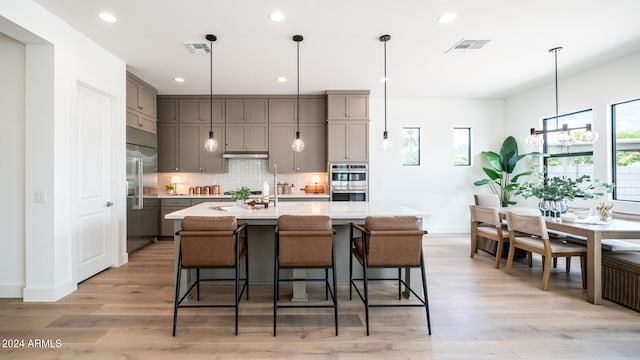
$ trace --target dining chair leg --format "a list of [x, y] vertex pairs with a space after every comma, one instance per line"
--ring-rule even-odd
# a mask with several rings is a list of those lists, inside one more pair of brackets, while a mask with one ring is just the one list
[[528, 262], [528, 267], [531, 268], [532, 268], [533, 262], [533, 256], [532, 252], [527, 252]]
[[557, 268], [557, 257], [554, 257], [553, 260], [553, 268]]
[[176, 333], [177, 317], [178, 310], [178, 306], [180, 291], [181, 274], [182, 268], [181, 253], [179, 256], [177, 269], [175, 294], [174, 305], [173, 327], [172, 334], [175, 338]]
[[368, 337], [369, 335], [369, 302], [368, 281], [368, 275], [366, 258], [364, 258], [363, 261], [363, 268], [364, 290], [364, 294], [365, 312], [366, 334]]
[[423, 293], [423, 297], [425, 305], [426, 317], [428, 330], [428, 334], [431, 335], [430, 312], [429, 310], [428, 295], [426, 276], [426, 272], [424, 262], [424, 257], [422, 253], [421, 255], [421, 271], [422, 277]]
[[[398, 300], [401, 300], [401, 269], [399, 266], [398, 271]], [[407, 271], [409, 270], [404, 270]]]
[[477, 234], [475, 230], [473, 224], [471, 227], [471, 239], [470, 254], [470, 258], [474, 258], [474, 257], [477, 252]]
[[511, 272], [513, 260], [515, 252], [515, 246], [511, 245], [510, 244], [508, 255], [506, 267], [505, 272], [508, 274], [512, 273]]
[[565, 268], [567, 273], [569, 273], [571, 269], [571, 261], [572, 257], [568, 256], [566, 257], [565, 258]]
[[499, 269], [500, 265], [501, 258], [503, 250], [504, 245], [502, 241], [498, 241], [496, 253], [495, 266], [496, 269]]
[[550, 256], [544, 256], [543, 259], [543, 274], [542, 289], [546, 291], [548, 290], [548, 286], [550, 277], [551, 267], [551, 260], [552, 256], [548, 255]]

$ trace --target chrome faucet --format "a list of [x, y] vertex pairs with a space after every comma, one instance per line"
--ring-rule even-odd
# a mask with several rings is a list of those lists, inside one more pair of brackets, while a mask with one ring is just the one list
[[274, 190], [273, 192], [275, 197], [274, 202], [274, 206], [277, 207], [278, 207], [278, 200], [277, 181], [277, 164], [274, 164]]

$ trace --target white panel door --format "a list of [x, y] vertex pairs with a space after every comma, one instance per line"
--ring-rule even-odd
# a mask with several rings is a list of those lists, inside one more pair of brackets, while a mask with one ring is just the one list
[[113, 106], [112, 97], [83, 85], [78, 85], [78, 91], [76, 137], [77, 150], [75, 154], [77, 174], [75, 178], [76, 187], [72, 191], [76, 197], [77, 210], [76, 227], [78, 274], [77, 282], [82, 281], [109, 267], [112, 262], [111, 252], [114, 246], [114, 241], [112, 229], [113, 214], [112, 209], [112, 190], [111, 186], [112, 172], [112, 158], [113, 144], [112, 140]]

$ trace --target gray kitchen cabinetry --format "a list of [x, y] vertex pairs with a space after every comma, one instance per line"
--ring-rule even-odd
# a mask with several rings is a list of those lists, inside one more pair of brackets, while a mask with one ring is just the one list
[[328, 119], [345, 120], [369, 120], [369, 91], [327, 91], [327, 115]]
[[179, 128], [178, 123], [169, 123], [159, 122], [157, 127], [158, 149], [158, 172], [175, 172], [180, 171], [178, 155]]
[[179, 129], [179, 146], [178, 150], [179, 160], [179, 168], [181, 172], [225, 172], [225, 162], [222, 156], [221, 145], [224, 138], [224, 127], [221, 125], [213, 125], [214, 136], [220, 147], [215, 153], [207, 152], [204, 148], [204, 144], [209, 135], [210, 125], [188, 124], [183, 124], [181, 121]]
[[269, 133], [270, 138], [269, 145], [269, 171], [273, 171], [273, 166], [277, 163], [279, 173], [307, 172], [326, 172], [326, 136], [325, 123], [301, 123], [300, 126], [301, 139], [305, 142], [305, 147], [303, 151], [299, 153], [294, 152], [290, 146], [295, 138], [296, 126], [296, 122], [292, 123], [271, 123]]
[[226, 132], [226, 139], [224, 151], [249, 151], [268, 152], [268, 100], [264, 98], [262, 99], [226, 99], [225, 104]]
[[243, 123], [247, 122], [260, 123], [267, 123], [267, 113], [268, 103], [266, 98], [264, 99], [226, 99], [225, 104], [226, 123]]
[[178, 121], [178, 99], [169, 99], [159, 98], [157, 101], [157, 117], [159, 123], [174, 123]]
[[156, 97], [157, 91], [132, 74], [127, 73], [126, 86], [126, 100], [127, 108], [126, 125], [132, 127], [152, 133], [156, 133]]
[[[279, 122], [296, 122], [296, 98], [278, 98], [276, 99], [269, 99], [269, 123]], [[316, 98], [300, 98], [300, 123], [323, 123], [326, 121], [325, 112], [326, 103], [324, 98]]]
[[328, 123], [328, 129], [327, 133], [328, 139], [328, 162], [364, 162], [368, 161], [368, 136], [369, 121], [335, 121], [330, 120]]
[[[179, 119], [180, 123], [209, 124], [211, 120], [210, 116], [211, 112], [211, 103], [209, 100], [195, 99], [181, 99], [179, 103]], [[225, 105], [224, 100], [213, 99], [213, 124], [223, 124], [225, 115], [224, 111]]]
[[368, 140], [369, 136], [368, 101], [369, 91], [327, 91], [327, 162], [368, 162], [369, 145]]
[[178, 211], [191, 206], [191, 199], [161, 199], [160, 220], [160, 236], [174, 236], [174, 227], [173, 220], [166, 220], [165, 215], [173, 212]]

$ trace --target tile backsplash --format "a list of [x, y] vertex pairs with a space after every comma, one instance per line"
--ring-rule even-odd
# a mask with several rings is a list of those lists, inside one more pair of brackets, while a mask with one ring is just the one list
[[[261, 190], [265, 181], [270, 185], [270, 193], [274, 193], [274, 173], [268, 171], [268, 160], [262, 159], [228, 159], [228, 172], [224, 173], [158, 173], [158, 184], [160, 193], [165, 192], [164, 186], [168, 184], [171, 176], [180, 176], [180, 183], [177, 184], [177, 192], [183, 194], [188, 194], [188, 189], [192, 187], [208, 185], [221, 185], [221, 192], [238, 189], [243, 186], [247, 186], [252, 190]], [[306, 185], [314, 185], [311, 180], [314, 175], [320, 176], [320, 183], [317, 185], [322, 185], [326, 188], [328, 180], [327, 173], [302, 173], [280, 174], [277, 175], [277, 182], [282, 183], [294, 184], [297, 192]]]

